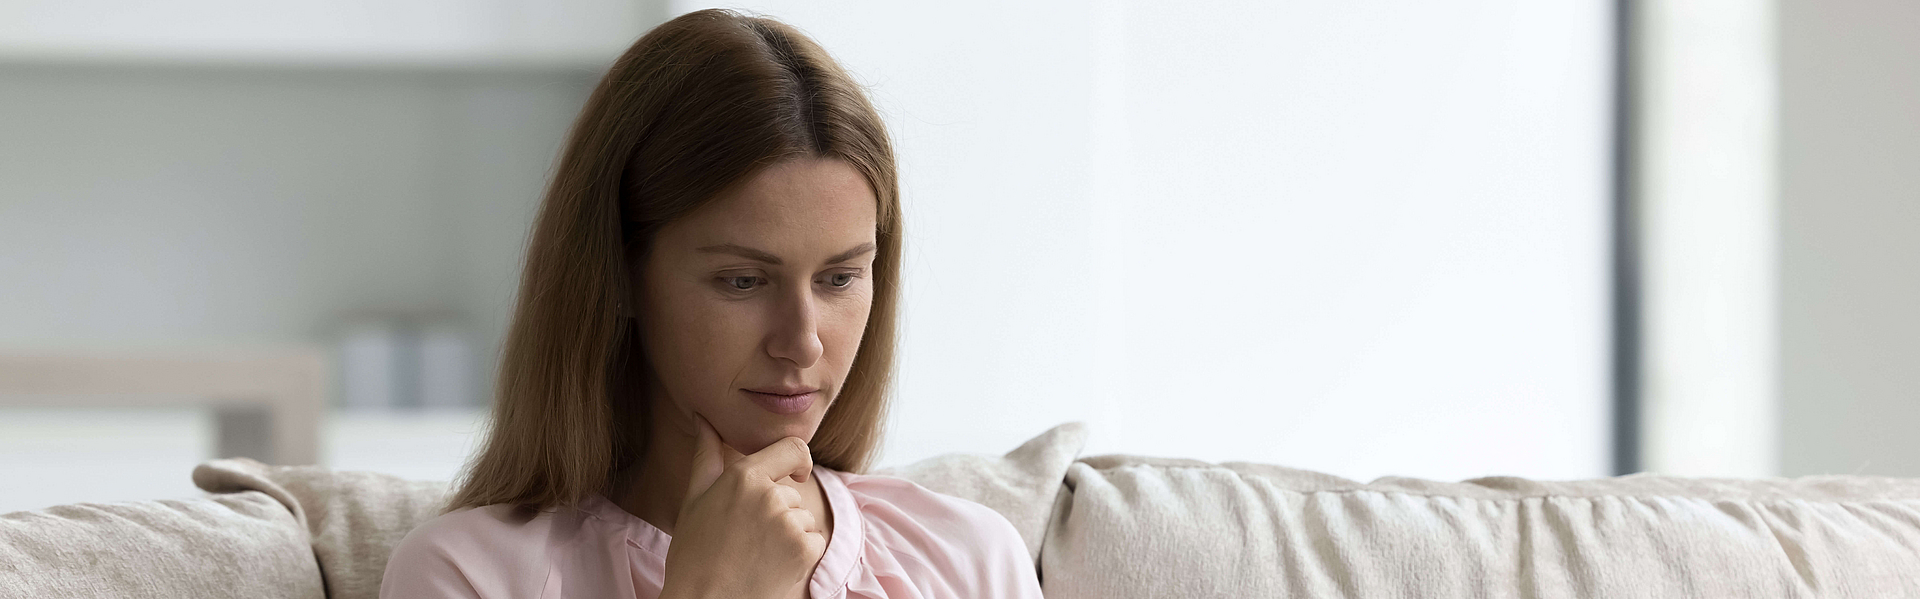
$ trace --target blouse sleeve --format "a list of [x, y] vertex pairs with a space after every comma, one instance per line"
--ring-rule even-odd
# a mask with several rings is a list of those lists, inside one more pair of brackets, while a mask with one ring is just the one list
[[485, 506], [442, 515], [419, 526], [404, 537], [391, 554], [381, 582], [380, 598], [477, 599], [531, 598], [543, 595], [550, 576], [545, 548], [550, 519], [543, 517], [525, 521], [509, 521], [502, 516], [504, 506]]
[[985, 512], [981, 529], [987, 537], [982, 545], [985, 551], [980, 592], [973, 596], [1017, 599], [1043, 599], [1034, 563], [1020, 534], [1006, 518], [997, 512], [981, 505], [980, 510]]
[[390, 557], [380, 585], [380, 598], [480, 599], [481, 595], [466, 578], [447, 549], [434, 543], [426, 527], [421, 527], [411, 532], [397, 545]]

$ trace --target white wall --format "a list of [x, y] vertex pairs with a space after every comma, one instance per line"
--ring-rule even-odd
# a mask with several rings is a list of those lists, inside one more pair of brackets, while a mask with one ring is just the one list
[[1636, 3], [1637, 76], [1636, 185], [1642, 248], [1643, 470], [1674, 475], [1755, 477], [1776, 475], [1779, 461], [1777, 185], [1777, 64], [1772, 4], [1739, 0], [1666, 0]]
[[[870, 85], [900, 144], [909, 223], [908, 296], [899, 400], [883, 463], [902, 463], [945, 452], [999, 452], [1059, 421], [1087, 420], [1095, 433], [1088, 451], [1271, 462], [1365, 478], [1391, 473], [1451, 479], [1496, 473], [1558, 478], [1602, 475], [1606, 468], [1606, 6], [1484, 1], [1438, 6], [1416, 2], [1297, 6], [1069, 2], [1060, 4], [772, 3], [757, 6], [811, 31]], [[175, 32], [134, 39], [164, 56], [111, 48], [124, 25], [63, 15], [0, 56], [0, 112], [35, 116], [0, 122], [0, 348], [312, 342], [360, 312], [449, 312], [468, 320], [488, 348], [505, 325], [523, 237], [554, 149], [591, 81], [586, 50], [558, 63], [497, 67], [540, 52], [501, 42], [477, 51], [420, 23], [394, 40], [358, 40], [318, 16], [311, 32], [265, 16], [238, 25], [320, 40], [306, 50], [248, 34], [201, 32], [180, 16]], [[409, 1], [393, 15], [460, 14]], [[64, 3], [9, 4], [67, 15]]]
[[[869, 85], [893, 129], [902, 158], [908, 223], [907, 305], [900, 392], [884, 463], [902, 463], [946, 451], [998, 452], [1056, 422], [1083, 419], [1094, 431], [1088, 453], [1120, 452], [1279, 463], [1360, 478], [1397, 474], [1447, 478], [1500, 474], [1561, 478], [1603, 475], [1607, 470], [1606, 255], [1608, 12], [1606, 3], [1489, 2], [1377, 2], [1329, 4], [1091, 2], [1029, 3], [756, 2], [745, 4], [808, 30]], [[698, 3], [673, 3], [675, 15]]]
[[1832, 2], [1785, 0], [1779, 3], [1781, 110], [1780, 303], [1783, 473], [1790, 475], [1826, 473], [1920, 476], [1920, 309], [1920, 139], [1920, 4], [1891, 0]]
[[595, 60], [614, 56], [660, 17], [661, 3], [618, 0], [279, 0], [267, 3], [242, 0], [9, 0], [0, 3], [0, 55], [51, 57], [98, 57], [266, 62], [270, 61], [519, 62]]

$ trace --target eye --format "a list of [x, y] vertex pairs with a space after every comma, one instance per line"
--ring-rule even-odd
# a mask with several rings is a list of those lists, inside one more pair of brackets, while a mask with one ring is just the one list
[[850, 286], [856, 276], [850, 273], [836, 273], [829, 277], [829, 285], [838, 288], [842, 288]]
[[720, 277], [721, 281], [729, 288], [736, 291], [751, 291], [761, 284], [763, 284], [763, 280], [759, 277], [755, 276], [733, 276], [731, 277]]

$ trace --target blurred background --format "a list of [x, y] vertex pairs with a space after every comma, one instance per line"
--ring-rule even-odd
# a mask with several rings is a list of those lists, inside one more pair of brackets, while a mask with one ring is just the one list
[[[1896, 0], [1182, 2], [1098, 1], [949, 3], [775, 0], [731, 5], [783, 19], [814, 36], [868, 87], [898, 144], [908, 222], [900, 377], [881, 466], [952, 452], [998, 454], [1061, 421], [1088, 423], [1087, 451], [1283, 464], [1364, 480], [1380, 476], [1583, 478], [1638, 471], [1717, 476], [1920, 475], [1920, 195], [1920, 5]], [[191, 466], [220, 455], [447, 480], [477, 442], [529, 224], [566, 127], [609, 62], [655, 23], [709, 4], [651, 0], [0, 0], [0, 513], [62, 503], [193, 496]]]

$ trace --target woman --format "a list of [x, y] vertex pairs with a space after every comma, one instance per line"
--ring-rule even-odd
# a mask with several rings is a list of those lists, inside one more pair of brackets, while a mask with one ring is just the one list
[[411, 532], [395, 549], [382, 582], [382, 597], [814, 597], [1040, 597], [1034, 567], [1016, 530], [995, 511], [894, 478], [862, 475], [879, 443], [892, 367], [901, 255], [900, 209], [893, 152], [881, 121], [861, 90], [817, 44], [780, 22], [709, 9], [681, 16], [651, 31], [616, 61], [589, 99], [568, 140], [532, 233], [515, 316], [505, 345], [491, 432], [441, 515]]

